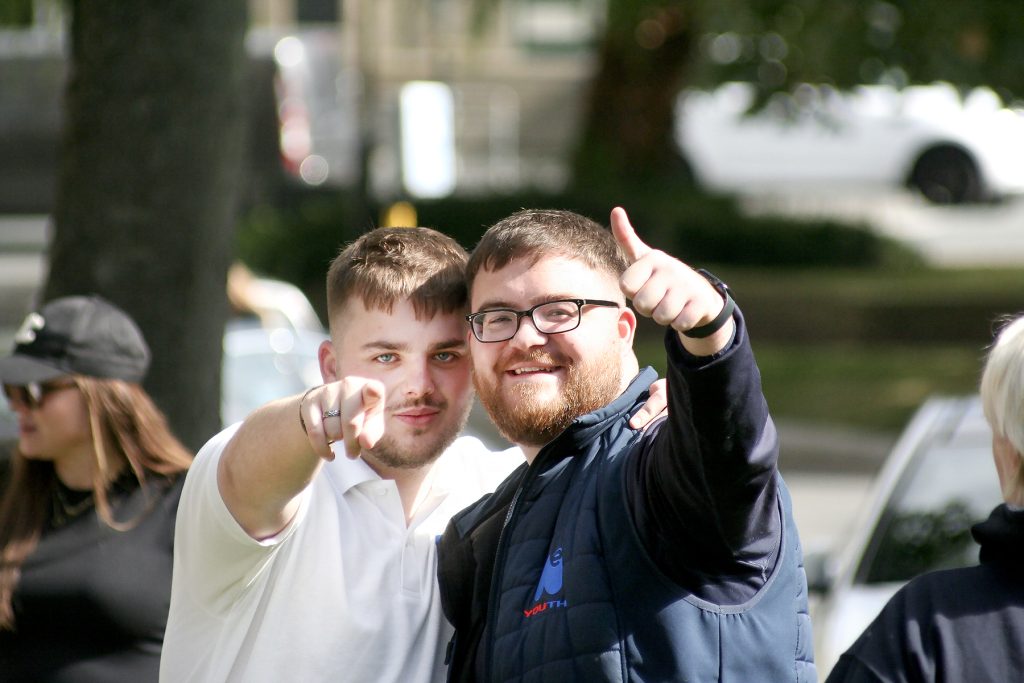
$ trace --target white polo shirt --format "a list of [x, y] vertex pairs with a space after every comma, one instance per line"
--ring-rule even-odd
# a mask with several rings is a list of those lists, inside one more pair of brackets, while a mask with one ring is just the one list
[[444, 652], [452, 631], [442, 612], [436, 577], [436, 540], [452, 515], [491, 490], [523, 459], [518, 449], [492, 454], [479, 440], [465, 436], [455, 441], [433, 466], [431, 487], [415, 519], [407, 526], [395, 482], [382, 479], [361, 460], [350, 460], [341, 453], [325, 466], [307, 490], [294, 521], [271, 540], [255, 541], [242, 530], [223, 503], [217, 484], [217, 463], [237, 424], [218, 434], [201, 449], [187, 476], [177, 516], [171, 603], [161, 662], [161, 681], [276, 683], [283, 681], [361, 681], [413, 683], [445, 679]]

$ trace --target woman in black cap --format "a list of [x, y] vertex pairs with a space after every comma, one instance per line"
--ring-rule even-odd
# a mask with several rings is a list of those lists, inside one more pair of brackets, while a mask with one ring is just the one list
[[18, 441], [12, 455], [8, 481], [0, 499], [0, 677], [3, 681], [156, 682], [169, 602], [174, 521], [180, 490], [193, 455], [171, 434], [165, 418], [140, 385], [149, 365], [150, 353], [139, 329], [124, 312], [98, 297], [61, 297], [29, 316], [16, 335], [13, 355], [0, 360], [0, 382], [19, 425]]

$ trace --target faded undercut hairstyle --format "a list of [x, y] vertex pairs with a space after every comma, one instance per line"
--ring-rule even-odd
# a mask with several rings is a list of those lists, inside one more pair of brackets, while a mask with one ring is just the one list
[[[1024, 458], [1024, 315], [1019, 315], [1002, 328], [989, 351], [980, 382], [980, 393], [986, 418], [995, 433], [1006, 438], [1020, 455]], [[1015, 485], [1019, 491], [1024, 491], [1024, 465], [1021, 466]]]
[[610, 231], [589, 218], [567, 210], [521, 210], [500, 221], [488, 229], [474, 249], [467, 268], [467, 281], [470, 288], [480, 268], [491, 271], [501, 269], [513, 261], [524, 258], [529, 259], [531, 266], [547, 256], [561, 256], [580, 260], [596, 270], [604, 271], [616, 279], [628, 268], [628, 262]]
[[359, 297], [367, 308], [391, 312], [395, 302], [409, 299], [418, 318], [431, 318], [439, 312], [451, 313], [464, 310], [467, 304], [465, 270], [468, 254], [454, 239], [432, 229], [417, 227], [413, 228], [377, 228], [363, 235], [343, 249], [331, 264], [327, 277], [327, 300], [332, 332], [336, 315], [350, 298]]

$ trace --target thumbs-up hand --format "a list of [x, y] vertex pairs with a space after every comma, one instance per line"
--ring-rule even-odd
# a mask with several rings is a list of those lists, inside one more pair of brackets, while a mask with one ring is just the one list
[[702, 339], [694, 339], [681, 335], [686, 331], [707, 324], [717, 317], [725, 305], [723, 298], [707, 279], [679, 260], [659, 250], [653, 249], [640, 239], [633, 228], [624, 209], [617, 207], [611, 212], [611, 231], [631, 264], [620, 278], [620, 287], [625, 296], [630, 299], [636, 311], [662, 325], [671, 327], [679, 333], [685, 347], [695, 355], [709, 355], [721, 349], [732, 336], [734, 323], [730, 320], [719, 332]]

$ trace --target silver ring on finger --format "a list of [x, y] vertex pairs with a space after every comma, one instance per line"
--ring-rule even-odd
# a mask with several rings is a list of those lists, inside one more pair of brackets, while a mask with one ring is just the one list
[[341, 413], [340, 409], [334, 408], [336, 409], [331, 409], [323, 413], [322, 417], [325, 419], [332, 417], [340, 417]]

